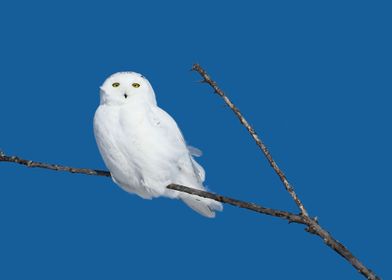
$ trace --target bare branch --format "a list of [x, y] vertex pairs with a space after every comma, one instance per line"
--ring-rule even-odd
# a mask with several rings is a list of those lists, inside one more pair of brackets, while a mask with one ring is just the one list
[[[302, 224], [307, 226], [306, 231], [307, 231], [318, 236], [330, 247], [340, 255], [350, 262], [358, 271], [368, 279], [379, 279], [372, 271], [367, 268], [342, 244], [336, 240], [325, 230], [319, 225], [316, 219], [312, 219], [307, 216], [294, 214], [286, 211], [278, 210], [264, 207], [256, 204], [235, 199], [212, 193], [199, 190], [176, 184], [171, 184], [166, 188], [212, 199], [217, 201], [253, 211], [258, 213], [276, 217], [286, 220], [292, 223]], [[28, 160], [15, 156], [8, 156], [1, 152], [0, 153], [0, 162], [9, 162], [18, 164], [33, 168], [34, 167], [67, 172], [106, 177], [110, 177], [110, 172], [107, 171], [82, 168], [67, 167], [62, 165], [45, 163]]]
[[230, 108], [238, 118], [241, 123], [248, 131], [267, 159], [269, 163], [274, 170], [297, 205], [301, 212], [305, 216], [309, 216], [304, 206], [299, 198], [295, 192], [293, 187], [288, 181], [284, 173], [278, 166], [272, 157], [268, 149], [259, 137], [253, 127], [249, 124], [245, 118], [239, 110], [230, 100], [225, 94], [218, 86], [216, 82], [212, 80], [205, 70], [198, 64], [194, 64], [191, 70], [197, 71], [202, 77], [204, 82], [209, 84], [213, 88], [215, 93], [222, 97], [224, 101]]
[[194, 189], [184, 186], [173, 184], [166, 187], [173, 190], [180, 191], [199, 196], [212, 199], [217, 201], [264, 214], [284, 219], [294, 223], [303, 224], [307, 226], [306, 231], [310, 233], [318, 236], [331, 248], [340, 255], [347, 260], [363, 275], [368, 279], [379, 279], [374, 273], [363, 265], [344, 245], [335, 239], [325, 230], [319, 225], [316, 219], [312, 219], [307, 216], [299, 215], [284, 211], [267, 208], [251, 203], [238, 200], [212, 193]]
[[[289, 212], [268, 208], [251, 203], [242, 201], [216, 194], [199, 190], [176, 184], [171, 184], [166, 188], [208, 198], [221, 202], [260, 213], [288, 220], [290, 222], [302, 224], [306, 224], [306, 223], [301, 215], [294, 214]], [[101, 176], [106, 177], [111, 177], [110, 172], [107, 171], [82, 168], [67, 167], [62, 165], [45, 163], [28, 160], [15, 156], [8, 156], [0, 152], [0, 161], [16, 163], [22, 165], [33, 168], [34, 167], [52, 170], [89, 175]]]
[[29, 167], [35, 167], [53, 170], [56, 171], [63, 171], [72, 173], [76, 173], [90, 175], [102, 176], [107, 177], [111, 177], [110, 172], [101, 170], [96, 170], [84, 168], [77, 168], [69, 167], [61, 165], [38, 162], [33, 161], [20, 158], [16, 156], [7, 156], [2, 152], [0, 152], [0, 161], [7, 162], [11, 162], [15, 163]]
[[252, 203], [243, 201], [213, 193], [195, 189], [187, 187], [182, 185], [175, 184], [171, 184], [166, 187], [169, 189], [183, 192], [198, 196], [215, 200], [224, 203], [232, 205], [237, 207], [246, 209], [263, 214], [280, 218], [287, 220], [292, 223], [295, 223], [307, 225], [307, 220], [303, 216], [295, 214], [285, 211], [268, 208]]
[[279, 177], [285, 188], [291, 196], [300, 210], [303, 218], [304, 223], [308, 226], [306, 230], [311, 233], [317, 235], [331, 248], [343, 257], [364, 276], [369, 279], [379, 279], [373, 272], [366, 267], [342, 244], [335, 239], [325, 230], [319, 225], [316, 219], [312, 219], [291, 185], [283, 172], [278, 166], [266, 146], [259, 137], [254, 129], [247, 121], [239, 110], [218, 86], [216, 82], [212, 80], [205, 70], [198, 64], [194, 64], [191, 70], [198, 72], [202, 77], [204, 82], [209, 84], [217, 95], [219, 95], [235, 114], [241, 123], [247, 130], [267, 159], [270, 165]]

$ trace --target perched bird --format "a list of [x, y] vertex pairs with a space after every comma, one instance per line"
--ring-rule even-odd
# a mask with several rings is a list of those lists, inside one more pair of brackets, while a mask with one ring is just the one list
[[184, 185], [195, 189], [204, 190], [205, 170], [195, 160], [192, 156], [200, 156], [201, 152], [197, 149], [186, 145], [184, 138], [174, 119], [157, 105], [154, 91], [148, 80], [140, 74], [133, 72], [119, 72], [108, 77], [100, 88], [100, 104], [95, 113], [94, 120], [94, 134], [100, 152], [105, 163], [111, 174], [113, 181], [127, 192], [136, 194], [145, 199], [150, 199], [161, 196], [180, 199], [195, 211], [207, 217], [215, 217], [215, 211], [222, 211], [222, 204], [213, 200], [168, 189], [165, 187], [172, 183]]

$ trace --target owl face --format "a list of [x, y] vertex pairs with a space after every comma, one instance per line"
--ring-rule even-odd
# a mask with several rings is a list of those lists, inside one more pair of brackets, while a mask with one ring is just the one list
[[123, 105], [133, 101], [131, 100], [144, 100], [152, 104], [156, 104], [154, 92], [148, 80], [138, 73], [132, 72], [118, 72], [108, 77], [100, 88], [100, 94], [101, 104], [112, 105]]

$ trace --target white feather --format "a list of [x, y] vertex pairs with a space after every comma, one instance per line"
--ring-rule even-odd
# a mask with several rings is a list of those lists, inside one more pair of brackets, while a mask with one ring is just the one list
[[187, 147], [191, 155], [195, 156], [196, 157], [201, 157], [203, 153], [202, 152], [201, 150], [195, 147], [188, 145]]

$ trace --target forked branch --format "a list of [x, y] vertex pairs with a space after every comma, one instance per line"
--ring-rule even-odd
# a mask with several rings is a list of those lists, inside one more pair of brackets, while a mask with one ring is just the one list
[[376, 275], [362, 264], [345, 246], [337, 241], [326, 231], [319, 225], [315, 219], [311, 219], [306, 209], [283, 172], [278, 166], [265, 144], [260, 138], [253, 127], [248, 122], [240, 111], [231, 101], [226, 95], [218, 86], [216, 83], [199, 64], [194, 64], [191, 70], [198, 72], [201, 76], [204, 82], [210, 85], [216, 94], [220, 96], [237, 117], [241, 123], [248, 131], [264, 155], [275, 172], [279, 177], [285, 188], [301, 211], [301, 215], [305, 218], [308, 231], [321, 237], [326, 244], [342, 256], [348, 261], [362, 274], [369, 279], [378, 279]]
[[[281, 210], [273, 209], [265, 207], [252, 203], [239, 200], [213, 193], [199, 190], [180, 185], [174, 184], [167, 186], [168, 189], [174, 190], [212, 199], [221, 202], [263, 214], [283, 219], [291, 223], [302, 224], [306, 226], [306, 231], [320, 237], [327, 245], [344, 258], [365, 277], [372, 280], [379, 279], [376, 274], [366, 267], [341, 243], [335, 239], [325, 230], [319, 225], [316, 219], [311, 218], [289, 182], [284, 174], [273, 159], [270, 153], [255, 131], [249, 124], [239, 110], [229, 99], [200, 65], [195, 64], [192, 69], [196, 71], [202, 76], [204, 81], [210, 85], [214, 90], [234, 112], [240, 121], [246, 128], [259, 147], [262, 151], [272, 167], [297, 205], [300, 210], [301, 214], [296, 214]], [[109, 171], [81, 168], [77, 168], [28, 160], [15, 156], [8, 156], [0, 151], [0, 162], [9, 162], [18, 164], [33, 168], [43, 168], [56, 171], [60, 171], [90, 175], [107, 177], [111, 176]]]

